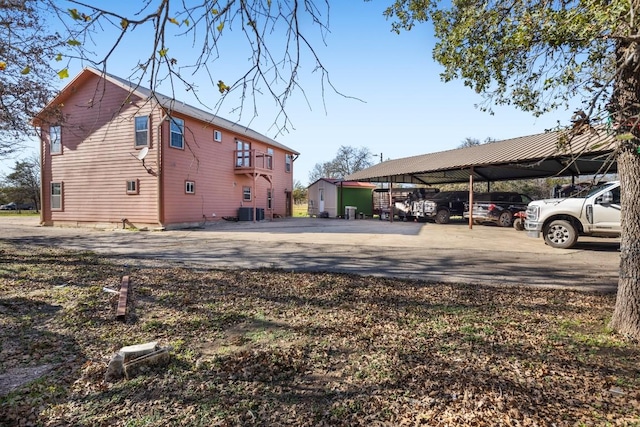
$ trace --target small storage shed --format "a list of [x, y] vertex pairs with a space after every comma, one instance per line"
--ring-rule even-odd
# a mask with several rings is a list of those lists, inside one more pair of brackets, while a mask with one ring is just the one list
[[321, 178], [308, 186], [308, 215], [318, 217], [324, 216], [331, 217], [343, 217], [345, 214], [346, 207], [355, 207], [356, 217], [364, 216], [370, 218], [373, 214], [373, 191], [377, 186], [371, 183], [352, 181], [345, 181], [337, 179]]

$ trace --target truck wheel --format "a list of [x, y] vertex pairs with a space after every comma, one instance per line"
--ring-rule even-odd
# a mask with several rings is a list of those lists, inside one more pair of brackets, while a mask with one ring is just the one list
[[507, 211], [501, 213], [498, 219], [498, 225], [502, 227], [510, 227], [512, 224], [512, 216], [511, 212]]
[[513, 222], [513, 226], [516, 230], [521, 231], [525, 230], [524, 229], [524, 220], [521, 218], [515, 218]]
[[554, 220], [545, 227], [543, 233], [545, 242], [551, 247], [565, 249], [572, 247], [577, 242], [578, 234], [574, 227], [570, 222], [563, 220]]
[[446, 209], [440, 209], [437, 213], [435, 219], [436, 223], [441, 224], [445, 224], [449, 223], [450, 218], [450, 214], [448, 210]]

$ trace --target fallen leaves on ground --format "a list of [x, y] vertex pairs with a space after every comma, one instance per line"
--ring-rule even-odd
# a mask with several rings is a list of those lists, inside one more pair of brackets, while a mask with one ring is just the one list
[[[613, 334], [606, 326], [613, 308], [614, 296], [560, 290], [436, 283], [321, 273], [295, 273], [271, 270], [243, 270], [231, 271], [192, 269], [160, 263], [149, 265], [90, 253], [1, 245], [0, 277], [0, 425], [85, 426], [243, 426], [248, 425], [339, 426], [525, 426], [640, 425], [638, 345]], [[109, 358], [123, 346], [150, 341], [172, 346], [171, 364], [130, 379], [107, 384], [103, 380]], [[103, 289], [118, 289], [123, 275], [129, 275], [131, 283], [126, 321], [115, 320], [118, 295]], [[41, 378], [3, 391], [11, 371], [48, 366]]]

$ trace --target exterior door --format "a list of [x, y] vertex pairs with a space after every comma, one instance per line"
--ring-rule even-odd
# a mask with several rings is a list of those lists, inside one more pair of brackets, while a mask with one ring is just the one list
[[620, 192], [620, 186], [610, 191], [613, 193], [613, 201], [609, 204], [594, 203], [593, 208], [593, 219], [594, 229], [601, 230], [621, 231], [621, 218], [620, 213], [621, 209]]
[[319, 188], [319, 213], [321, 213], [325, 211], [324, 196], [324, 188]]
[[236, 159], [236, 167], [251, 167], [251, 147], [250, 143], [237, 140], [236, 145], [237, 143], [236, 154], [237, 158]]
[[285, 216], [288, 217], [292, 216], [292, 193], [288, 191], [285, 193], [286, 202], [285, 200], [286, 206], [286, 211]]

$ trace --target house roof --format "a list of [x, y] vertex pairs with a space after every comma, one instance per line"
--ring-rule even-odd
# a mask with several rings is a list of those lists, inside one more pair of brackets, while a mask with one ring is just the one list
[[215, 115], [209, 112], [177, 100], [172, 97], [155, 92], [155, 93], [149, 89], [114, 75], [97, 70], [88, 66], [80, 73], [66, 86], [59, 93], [36, 118], [38, 117], [52, 105], [60, 104], [74, 92], [74, 87], [82, 84], [94, 74], [118, 86], [143, 99], [155, 99], [169, 114], [175, 112], [195, 119], [251, 138], [281, 149], [292, 154], [299, 155], [300, 153], [278, 142], [247, 127]]
[[378, 164], [350, 175], [346, 179], [359, 181], [425, 184], [436, 184], [460, 182], [467, 182], [471, 173], [476, 181], [495, 181], [546, 177], [553, 176], [572, 176], [602, 173], [616, 173], [617, 169], [614, 156], [615, 137], [603, 127], [593, 131], [589, 131], [573, 136], [562, 149], [558, 148], [562, 134], [556, 131], [521, 137], [463, 148], [390, 160]]
[[346, 188], [361, 188], [372, 189], [378, 187], [374, 184], [371, 184], [366, 182], [352, 181], [344, 181], [339, 179], [327, 178], [320, 178], [313, 183], [309, 185], [309, 187], [321, 181], [324, 181], [337, 186], [339, 185]]

